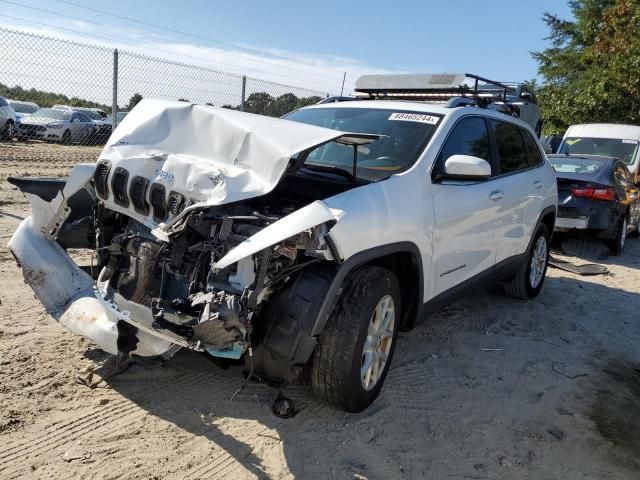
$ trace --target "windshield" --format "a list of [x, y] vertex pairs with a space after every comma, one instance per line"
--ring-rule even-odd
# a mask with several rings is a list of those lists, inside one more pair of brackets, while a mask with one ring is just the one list
[[606, 156], [617, 158], [627, 164], [632, 164], [638, 145], [638, 141], [629, 139], [594, 138], [590, 137], [569, 137], [565, 138], [558, 153], [571, 154], [582, 154]]
[[71, 114], [69, 112], [62, 110], [52, 109], [46, 108], [42, 108], [35, 111], [32, 115], [35, 118], [44, 118], [58, 120], [67, 120]]
[[31, 114], [40, 108], [35, 105], [19, 102], [12, 101], [10, 103], [15, 112], [29, 114]]
[[[400, 110], [357, 108], [310, 108], [296, 111], [284, 117], [290, 120], [345, 132], [379, 134], [385, 136], [369, 144], [358, 147], [357, 166], [357, 176], [369, 180], [378, 180], [407, 169], [413, 165], [435, 131], [441, 116], [427, 113]], [[351, 171], [353, 162], [353, 147], [331, 142], [314, 149], [307, 159], [305, 164], [317, 164]]]
[[563, 157], [549, 156], [549, 160], [557, 173], [595, 174], [604, 168], [606, 161], [598, 159], [579, 158], [564, 156]]

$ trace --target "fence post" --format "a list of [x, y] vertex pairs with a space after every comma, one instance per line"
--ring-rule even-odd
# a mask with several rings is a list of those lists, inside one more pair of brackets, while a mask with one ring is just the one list
[[242, 78], [242, 82], [241, 111], [245, 111], [245, 107], [246, 87], [246, 76], [243, 76]]
[[118, 107], [117, 102], [118, 78], [118, 51], [119, 50], [115, 49], [113, 55], [113, 81], [112, 104], [112, 128], [115, 128], [117, 125], [117, 111]]

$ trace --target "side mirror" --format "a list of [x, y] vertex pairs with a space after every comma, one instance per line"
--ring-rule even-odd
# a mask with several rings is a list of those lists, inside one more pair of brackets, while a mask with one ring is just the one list
[[491, 177], [491, 165], [485, 160], [478, 157], [466, 155], [453, 155], [445, 161], [443, 178], [448, 179], [471, 180], [485, 180]]

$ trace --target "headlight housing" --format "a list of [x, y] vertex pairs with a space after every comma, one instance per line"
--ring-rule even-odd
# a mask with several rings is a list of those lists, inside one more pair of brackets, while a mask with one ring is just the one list
[[55, 129], [59, 129], [63, 128], [63, 124], [61, 123], [52, 123], [47, 125], [47, 128]]

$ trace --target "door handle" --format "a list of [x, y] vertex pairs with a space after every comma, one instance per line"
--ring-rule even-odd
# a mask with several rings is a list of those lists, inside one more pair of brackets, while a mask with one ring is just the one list
[[537, 180], [535, 182], [534, 180], [533, 186], [537, 189], [543, 188], [542, 187], [543, 185], [541, 181]]
[[504, 192], [500, 191], [493, 191], [489, 196], [490, 199], [495, 201], [499, 200], [504, 196]]

